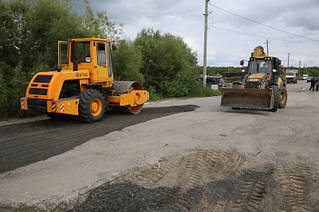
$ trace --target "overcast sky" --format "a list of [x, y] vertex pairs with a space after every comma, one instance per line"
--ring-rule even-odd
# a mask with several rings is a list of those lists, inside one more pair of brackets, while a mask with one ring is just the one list
[[[287, 1], [269, 0], [261, 0], [257, 1], [249, 0], [210, 0], [209, 8], [210, 12], [209, 18], [208, 47], [208, 65], [213, 66], [239, 66], [240, 59], [248, 59], [253, 48], [259, 45], [266, 47], [265, 43], [267, 38], [270, 42], [269, 49], [271, 55], [279, 57], [282, 61], [284, 65], [287, 65], [288, 52], [291, 58], [290, 65], [299, 66], [299, 60], [302, 60], [302, 67], [306, 62], [306, 66], [319, 66], [319, 0], [291, 0]], [[90, 3], [94, 10], [103, 10], [107, 11], [109, 19], [116, 22], [124, 24], [124, 31], [123, 38], [134, 39], [138, 33], [145, 27], [149, 27], [180, 36], [197, 54], [199, 64], [202, 64], [203, 46], [204, 15], [205, 0], [177, 0], [173, 1], [169, 0], [91, 0]], [[231, 14], [229, 12], [240, 15], [264, 24], [293, 34], [284, 33], [283, 31], [274, 30], [262, 25], [254, 23]], [[74, 2], [76, 10], [83, 12], [83, 7], [82, 0], [78, 0]]]

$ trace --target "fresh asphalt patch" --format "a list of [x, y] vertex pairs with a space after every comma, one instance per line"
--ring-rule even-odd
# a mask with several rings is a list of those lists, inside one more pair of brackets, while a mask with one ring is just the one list
[[77, 146], [80, 145], [93, 138], [102, 136], [115, 131], [119, 131], [129, 126], [133, 125], [154, 119], [171, 115], [176, 113], [187, 112], [195, 110], [199, 106], [191, 105], [184, 105], [182, 106], [144, 108], [142, 112], [137, 115], [133, 115], [115, 112], [106, 113], [103, 119], [98, 122], [89, 124], [80, 122], [80, 121], [73, 118], [49, 119], [40, 121], [4, 126], [0, 127], [0, 173], [8, 171], [39, 161], [44, 160], [48, 158], [65, 152], [72, 149]]

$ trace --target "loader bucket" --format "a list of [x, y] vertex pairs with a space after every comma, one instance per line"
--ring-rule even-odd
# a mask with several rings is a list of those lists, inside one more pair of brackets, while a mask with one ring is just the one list
[[223, 90], [222, 88], [222, 93], [221, 106], [228, 107], [238, 108], [249, 109], [263, 110], [272, 109], [274, 104], [273, 96], [272, 94], [272, 90], [258, 89], [248, 89], [224, 88]]

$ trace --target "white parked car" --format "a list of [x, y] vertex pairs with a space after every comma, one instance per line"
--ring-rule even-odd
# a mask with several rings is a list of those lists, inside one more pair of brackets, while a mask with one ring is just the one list
[[303, 80], [307, 80], [308, 79], [308, 75], [306, 74], [304, 74], [302, 78]]

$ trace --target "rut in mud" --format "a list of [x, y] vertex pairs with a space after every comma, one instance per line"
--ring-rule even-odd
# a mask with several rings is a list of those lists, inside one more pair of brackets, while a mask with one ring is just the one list
[[199, 151], [182, 156], [160, 161], [151, 168], [134, 172], [124, 176], [111, 183], [107, 183], [91, 191], [86, 201], [76, 207], [71, 211], [266, 211], [305, 211], [319, 211], [319, 192], [318, 172], [303, 164], [281, 163], [270, 164], [256, 163], [236, 152], [208, 151]]

